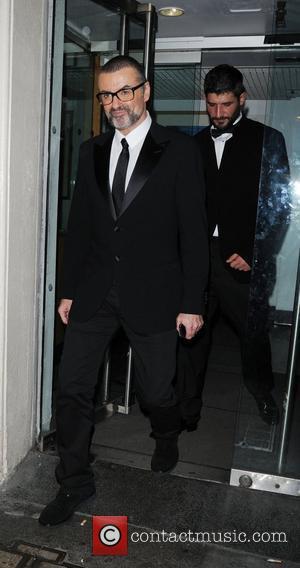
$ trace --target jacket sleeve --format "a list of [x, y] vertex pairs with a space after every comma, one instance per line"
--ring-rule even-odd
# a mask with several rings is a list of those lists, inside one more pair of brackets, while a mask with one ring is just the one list
[[87, 167], [88, 141], [80, 146], [78, 169], [75, 187], [69, 216], [67, 232], [64, 247], [62, 284], [60, 293], [60, 297], [69, 299], [73, 299], [85, 262], [90, 245], [91, 233], [91, 219], [88, 200], [88, 188], [85, 179], [85, 168]]
[[204, 296], [207, 284], [208, 272], [208, 243], [204, 178], [200, 151], [194, 139], [188, 137], [182, 146], [177, 166], [177, 209], [179, 229], [179, 242], [184, 285], [181, 307], [181, 313], [204, 314]]

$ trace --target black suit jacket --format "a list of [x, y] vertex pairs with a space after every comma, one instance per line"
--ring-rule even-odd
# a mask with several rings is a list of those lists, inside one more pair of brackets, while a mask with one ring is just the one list
[[[266, 252], [270, 246], [269, 255], [277, 252], [283, 236], [282, 225], [286, 225], [287, 203], [282, 203], [282, 197], [288, 185], [289, 167], [284, 138], [280, 132], [243, 116], [239, 123], [235, 126], [233, 137], [226, 142], [221, 163], [218, 170], [213, 139], [210, 134], [210, 127], [203, 129], [196, 137], [203, 159], [207, 192], [207, 201], [209, 232], [211, 237], [217, 223], [221, 252], [224, 261], [234, 253], [239, 253], [251, 266], [253, 261], [254, 243], [259, 199], [261, 204], [261, 211], [259, 215], [260, 226], [257, 235], [264, 240]], [[232, 269], [226, 263], [226, 266], [235, 278], [243, 282], [249, 281], [251, 274]], [[261, 221], [265, 226], [262, 234]]]
[[71, 208], [65, 249], [62, 297], [73, 299], [70, 317], [81, 322], [90, 318], [101, 305], [114, 281], [118, 283], [122, 316], [132, 328], [143, 333], [153, 333], [174, 328], [178, 312], [193, 313], [203, 313], [203, 295], [206, 284], [208, 260], [206, 219], [204, 197], [204, 182], [195, 141], [189, 137], [153, 123], [144, 143], [126, 192], [120, 216], [116, 218], [109, 186], [109, 162], [113, 133], [109, 132], [85, 142], [81, 147], [77, 180]]

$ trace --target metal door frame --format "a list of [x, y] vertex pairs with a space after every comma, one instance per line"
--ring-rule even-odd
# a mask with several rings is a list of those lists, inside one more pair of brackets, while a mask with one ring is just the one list
[[54, 4], [53, 33], [52, 60], [52, 75], [51, 98], [50, 119], [48, 177], [47, 212], [45, 267], [44, 314], [42, 376], [40, 430], [41, 435], [49, 432], [51, 419], [52, 399], [53, 349], [54, 350], [53, 340], [55, 317], [55, 294], [57, 238], [57, 218], [58, 196], [60, 141], [62, 97], [64, 43], [65, 11], [65, 0], [57, 0]]

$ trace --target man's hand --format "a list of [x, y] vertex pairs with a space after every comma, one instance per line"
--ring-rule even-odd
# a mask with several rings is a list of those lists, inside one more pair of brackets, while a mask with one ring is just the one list
[[237, 253], [233, 253], [225, 262], [229, 263], [230, 267], [234, 269], [247, 272], [251, 270], [251, 268], [247, 262], [239, 255]]
[[60, 316], [62, 321], [64, 324], [68, 324], [69, 317], [69, 313], [73, 302], [73, 300], [67, 299], [62, 299], [60, 302], [58, 309], [58, 312]]
[[185, 339], [192, 339], [196, 334], [202, 327], [204, 322], [202, 315], [194, 314], [188, 314], [180, 313], [176, 319], [176, 326], [178, 333], [180, 324], [185, 325], [186, 332]]

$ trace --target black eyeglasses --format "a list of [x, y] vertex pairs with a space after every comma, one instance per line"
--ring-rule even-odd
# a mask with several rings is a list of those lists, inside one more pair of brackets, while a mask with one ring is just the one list
[[125, 87], [115, 92], [100, 92], [96, 94], [97, 99], [99, 103], [105, 106], [112, 103], [115, 96], [122, 102], [127, 102], [134, 99], [134, 95], [135, 91], [144, 85], [147, 81], [144, 81], [138, 85], [134, 87]]

